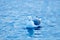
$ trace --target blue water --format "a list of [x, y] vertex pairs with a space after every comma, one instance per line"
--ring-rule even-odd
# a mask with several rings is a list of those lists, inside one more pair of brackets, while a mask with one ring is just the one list
[[[60, 40], [60, 0], [0, 0], [0, 40]], [[28, 20], [27, 16], [33, 16], [31, 17], [39, 16], [37, 17], [41, 18], [41, 27], [43, 27], [39, 30], [32, 30], [31, 29], [32, 33], [28, 33], [30, 32], [26, 29], [24, 28], [26, 28], [28, 23], [29, 23]]]

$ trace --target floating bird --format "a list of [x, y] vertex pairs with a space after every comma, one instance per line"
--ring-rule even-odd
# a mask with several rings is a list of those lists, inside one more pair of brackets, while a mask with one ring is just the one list
[[29, 25], [25, 28], [27, 29], [30, 36], [32, 36], [34, 34], [34, 30], [40, 30], [41, 26], [40, 27], [41, 19], [37, 18], [34, 18], [34, 20], [31, 16], [27, 17], [29, 18], [29, 20], [27, 24]]

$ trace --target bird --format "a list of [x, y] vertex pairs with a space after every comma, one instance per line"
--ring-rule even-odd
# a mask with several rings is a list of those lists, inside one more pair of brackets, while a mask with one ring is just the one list
[[41, 28], [40, 23], [41, 25], [41, 19], [36, 17], [36, 18], [33, 19], [31, 16], [28, 16], [29, 20], [27, 24], [28, 26], [25, 28], [30, 29], [28, 28], [32, 29], [37, 30]]
[[28, 32], [30, 37], [34, 34], [34, 30], [41, 30], [39, 29], [43, 27], [40, 26], [41, 20], [42, 19], [37, 18], [33, 18], [30, 16], [28, 16], [29, 21], [28, 21], [27, 25], [28, 25], [26, 28]]

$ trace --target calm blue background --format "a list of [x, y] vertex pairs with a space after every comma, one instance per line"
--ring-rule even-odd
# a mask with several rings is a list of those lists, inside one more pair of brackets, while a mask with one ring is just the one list
[[[60, 0], [0, 0], [0, 40], [60, 40]], [[31, 17], [39, 16], [37, 17], [41, 18], [41, 23], [42, 29], [37, 31], [35, 30], [34, 29], [34, 33], [33, 37], [29, 37], [28, 35], [28, 31], [25, 29], [23, 29], [27, 27], [27, 25], [25, 24], [29, 23], [28, 20], [27, 16], [33, 16]]]

